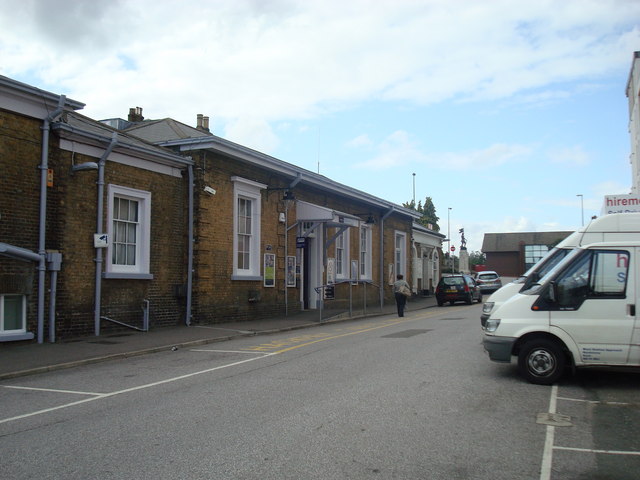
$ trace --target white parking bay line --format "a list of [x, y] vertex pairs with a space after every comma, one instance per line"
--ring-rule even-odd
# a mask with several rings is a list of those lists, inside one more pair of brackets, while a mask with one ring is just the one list
[[27, 390], [49, 392], [56, 393], [75, 394], [79, 395], [98, 396], [104, 395], [103, 393], [89, 392], [78, 391], [66, 390], [55, 389], [43, 388], [32, 387], [16, 386], [6, 385], [8, 386], [2, 386], [3, 388], [14, 389]]
[[567, 447], [555, 446], [554, 449], [557, 450], [574, 451], [578, 452], [593, 453], [605, 454], [616, 455], [623, 455], [640, 456], [640, 452], [632, 451], [623, 451], [609, 450], [587, 449], [581, 448]]
[[77, 401], [29, 413], [8, 418], [0, 419], [0, 424], [6, 423], [35, 416], [43, 414], [97, 400], [115, 396], [174, 382], [199, 375], [235, 366], [264, 358], [271, 355], [275, 355], [278, 353], [272, 353], [255, 357], [215, 367], [154, 382], [104, 394], [98, 394], [92, 397]]
[[[554, 446], [555, 434], [555, 425], [547, 425], [546, 430], [546, 436], [541, 467], [540, 480], [551, 480], [551, 470], [553, 459], [553, 451], [555, 450], [579, 452], [583, 453], [617, 455], [640, 456], [640, 452], [632, 451], [604, 450], [557, 446]], [[549, 404], [549, 416], [556, 414], [558, 400], [578, 402], [582, 402], [592, 404], [598, 404], [610, 406], [626, 406], [631, 404], [620, 402], [604, 402], [562, 397], [558, 397], [558, 389], [557, 385], [552, 385]]]
[[574, 398], [562, 397], [558, 397], [558, 400], [587, 403], [595, 405], [619, 406], [629, 406], [634, 404], [626, 402], [619, 402], [599, 401], [589, 400]]
[[[546, 438], [543, 453], [540, 477], [540, 480], [550, 480], [551, 476], [551, 470], [553, 458], [553, 447], [555, 432], [555, 427], [552, 425], [547, 425], [546, 430]], [[548, 413], [551, 414], [555, 414], [557, 407], [557, 386], [553, 384], [551, 390]]]

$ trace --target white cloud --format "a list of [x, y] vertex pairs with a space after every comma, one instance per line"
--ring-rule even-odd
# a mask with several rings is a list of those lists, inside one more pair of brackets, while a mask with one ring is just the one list
[[261, 119], [244, 117], [227, 123], [224, 137], [234, 142], [251, 148], [267, 154], [274, 151], [277, 148], [279, 140], [267, 122]]
[[571, 147], [559, 148], [548, 152], [549, 159], [554, 163], [577, 167], [584, 167], [590, 164], [590, 155], [586, 152], [584, 150], [582, 146], [575, 146]]
[[[374, 146], [376, 153], [374, 157], [370, 159], [355, 165], [355, 168], [370, 168], [378, 170], [387, 169], [404, 165], [411, 163], [424, 162], [426, 157], [420, 150], [416, 142], [412, 140], [407, 132], [403, 131], [395, 131], [387, 137], [379, 144]], [[360, 135], [361, 145], [365, 139]]]
[[[87, 104], [86, 114], [98, 118], [113, 117], [136, 104], [189, 123], [201, 111], [224, 122], [247, 116], [269, 122], [313, 117], [376, 98], [426, 104], [450, 99], [471, 100], [506, 98], [518, 94], [550, 98], [535, 89], [628, 68], [630, 53], [640, 42], [640, 30], [636, 27], [640, 5], [631, 1], [575, 0], [526, 2], [428, 1], [391, 0], [374, 2], [364, 0], [315, 2], [288, 0], [265, 2], [247, 0], [218, 2], [151, 0], [108, 2], [81, 0], [65, 3], [65, 9], [48, 0], [4, 0], [0, 43], [1, 73], [36, 79], [39, 86], [56, 85], [64, 93]], [[380, 159], [380, 163], [396, 163], [399, 159]]]
[[363, 134], [358, 136], [347, 142], [347, 146], [355, 148], [364, 148], [369, 147], [373, 145], [371, 138], [367, 134]]
[[522, 161], [530, 156], [533, 148], [523, 145], [495, 144], [483, 149], [459, 152], [424, 153], [418, 143], [406, 131], [396, 131], [390, 135], [379, 144], [374, 146], [377, 153], [374, 157], [355, 165], [356, 168], [371, 168], [379, 170], [387, 169], [403, 165], [413, 164], [431, 169], [465, 171], [472, 169], [482, 171], [509, 163]]
[[533, 148], [523, 145], [495, 144], [483, 149], [473, 151], [457, 152], [451, 152], [439, 154], [432, 154], [428, 156], [427, 162], [430, 166], [446, 169], [461, 170], [461, 171], [470, 169], [485, 170], [509, 163], [522, 161], [530, 156]]
[[611, 181], [607, 181], [594, 185], [591, 190], [594, 196], [602, 198], [606, 195], [629, 194], [631, 190], [630, 184], [626, 185]]
[[522, 216], [517, 218], [512, 217], [508, 217], [504, 218], [502, 224], [499, 228], [498, 232], [523, 232], [536, 231], [536, 227], [530, 219]]

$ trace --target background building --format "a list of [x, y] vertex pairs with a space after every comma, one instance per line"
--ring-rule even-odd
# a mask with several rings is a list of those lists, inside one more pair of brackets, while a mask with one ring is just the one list
[[640, 195], [640, 173], [638, 167], [638, 156], [640, 153], [640, 61], [640, 51], [635, 51], [633, 57], [631, 69], [626, 89], [626, 95], [628, 99], [629, 109], [629, 130], [631, 146], [630, 161], [632, 172], [632, 177], [631, 194]]
[[523, 274], [550, 250], [554, 246], [573, 232], [569, 231], [558, 231], [554, 232], [527, 232], [505, 233], [488, 233], [484, 235], [482, 251], [486, 256], [486, 270], [493, 270], [502, 276], [517, 277]]

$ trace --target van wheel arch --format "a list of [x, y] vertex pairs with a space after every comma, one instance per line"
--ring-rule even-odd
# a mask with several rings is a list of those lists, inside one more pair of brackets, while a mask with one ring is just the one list
[[535, 339], [546, 339], [557, 343], [561, 348], [565, 354], [567, 362], [567, 365], [573, 364], [573, 356], [571, 352], [563, 341], [558, 337], [549, 333], [543, 332], [533, 332], [524, 335], [517, 340], [513, 346], [512, 355], [518, 356], [523, 345]]
[[525, 377], [529, 382], [537, 384], [548, 385], [552, 384], [562, 376], [567, 367], [573, 366], [574, 362], [571, 353], [562, 340], [555, 336], [550, 334], [540, 332], [526, 335], [519, 339], [514, 348], [512, 353], [518, 357], [518, 369], [521, 375]]
[[[571, 352], [560, 338], [545, 332], [535, 332], [522, 336], [516, 343], [513, 348], [512, 355], [518, 356], [518, 370], [522, 376], [526, 378], [529, 382], [541, 385], [551, 385], [562, 376], [567, 369], [575, 370], [575, 363]], [[554, 361], [558, 362], [557, 368], [549, 375], [540, 375], [532, 373], [527, 366], [527, 362], [525, 350], [531, 350], [532, 346], [541, 349], [542, 355], [548, 355], [557, 357]]]

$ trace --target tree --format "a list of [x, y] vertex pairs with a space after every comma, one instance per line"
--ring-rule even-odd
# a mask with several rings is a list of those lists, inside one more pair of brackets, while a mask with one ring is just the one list
[[484, 253], [479, 251], [474, 251], [469, 253], [469, 264], [472, 271], [475, 265], [484, 265], [486, 262], [486, 257]]
[[436, 210], [431, 197], [426, 197], [424, 207], [420, 200], [416, 208], [414, 200], [409, 201], [402, 204], [403, 207], [415, 210], [423, 216], [416, 221], [417, 222], [435, 231], [439, 231], [440, 229], [438, 224], [439, 218], [436, 214]]

